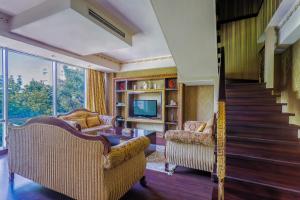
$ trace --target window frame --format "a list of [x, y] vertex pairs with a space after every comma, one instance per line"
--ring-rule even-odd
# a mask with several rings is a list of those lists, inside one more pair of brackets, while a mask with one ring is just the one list
[[2, 140], [2, 148], [0, 145], [0, 155], [3, 153], [7, 152], [7, 145], [5, 139], [7, 134], [8, 120], [8, 70], [9, 68], [8, 63], [9, 59], [8, 56], [8, 52], [11, 52], [25, 55], [33, 57], [37, 57], [41, 59], [47, 60], [52, 62], [52, 81], [53, 97], [52, 110], [53, 108], [52, 116], [57, 116], [57, 86], [58, 76], [57, 72], [58, 64], [61, 64], [73, 67], [79, 68], [84, 70], [84, 103], [83, 105], [86, 109], [87, 103], [87, 68], [78, 66], [76, 65], [52, 59], [47, 58], [40, 56], [24, 52], [0, 46], [1, 53], [2, 59], [1, 67], [2, 69], [2, 75], [3, 85], [2, 89], [3, 95], [3, 102], [2, 109], [3, 114], [2, 120], [0, 117], [0, 123], [4, 124], [3, 125], [3, 129]]

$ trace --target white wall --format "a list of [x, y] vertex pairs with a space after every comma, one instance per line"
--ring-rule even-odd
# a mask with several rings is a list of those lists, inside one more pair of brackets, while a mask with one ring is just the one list
[[179, 81], [184, 83], [198, 81], [216, 82], [217, 78], [217, 42], [216, 25], [215, 4], [215, 0], [151, 0], [157, 17], [162, 29], [168, 45], [177, 66], [179, 75]]

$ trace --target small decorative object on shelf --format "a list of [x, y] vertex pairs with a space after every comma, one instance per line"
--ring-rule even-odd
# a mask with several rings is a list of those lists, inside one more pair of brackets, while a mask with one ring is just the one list
[[137, 89], [137, 85], [133, 85], [133, 90], [136, 90]]
[[170, 100], [170, 104], [168, 105], [172, 106], [176, 106], [177, 104], [174, 100]]
[[173, 110], [172, 109], [170, 119], [172, 122], [175, 121], [175, 114]]
[[147, 83], [145, 81], [143, 84], [143, 89], [145, 89], [145, 91], [148, 87]]
[[129, 128], [124, 128], [122, 131], [122, 135], [125, 136], [131, 136], [133, 132], [133, 130]]
[[122, 127], [122, 126], [124, 122], [124, 118], [121, 116], [117, 116], [116, 119], [116, 126], [118, 127]]
[[173, 89], [177, 88], [176, 87], [176, 80], [175, 79], [172, 79], [168, 80], [168, 88]]
[[119, 102], [118, 103], [117, 101], [116, 106], [125, 106], [125, 103]]
[[159, 88], [156, 86], [158, 86], [155, 82], [153, 85], [154, 90], [155, 89]]
[[119, 90], [125, 90], [125, 82], [121, 82], [119, 85]]

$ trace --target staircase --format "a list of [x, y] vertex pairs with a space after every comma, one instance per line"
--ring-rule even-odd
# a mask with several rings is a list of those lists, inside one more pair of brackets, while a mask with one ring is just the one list
[[298, 132], [299, 126], [289, 124], [289, 116], [293, 116], [293, 114], [287, 113], [282, 113], [282, 108], [283, 104], [276, 103], [276, 96], [272, 94], [272, 89], [266, 89], [266, 84], [254, 83], [228, 83], [226, 86], [226, 118], [227, 122], [226, 127], [227, 136], [226, 155], [225, 200], [281, 200], [286, 199], [293, 200], [300, 199], [300, 144], [297, 136]]

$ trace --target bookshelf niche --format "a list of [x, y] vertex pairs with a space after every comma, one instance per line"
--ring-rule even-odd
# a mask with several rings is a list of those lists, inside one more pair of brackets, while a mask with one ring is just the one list
[[[182, 112], [183, 90], [183, 85], [178, 83], [176, 75], [165, 75], [167, 76], [151, 77], [129, 78], [114, 78], [113, 93], [113, 111], [117, 118], [117, 127], [135, 128], [139, 123], [144, 124], [159, 124], [163, 126], [163, 131], [169, 130], [182, 129]], [[140, 116], [136, 117], [133, 113], [134, 105], [139, 101], [156, 101], [156, 116], [146, 116], [148, 117]]]

